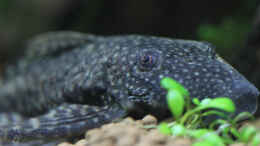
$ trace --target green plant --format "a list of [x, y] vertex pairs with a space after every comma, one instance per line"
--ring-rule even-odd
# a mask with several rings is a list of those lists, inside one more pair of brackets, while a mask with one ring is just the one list
[[[218, 46], [218, 47], [226, 49], [227, 48], [232, 48], [243, 45], [243, 40], [246, 38], [244, 38], [249, 31], [250, 25], [247, 21], [236, 20], [230, 17], [226, 17], [228, 18], [223, 18], [223, 19], [220, 24], [202, 24], [198, 27], [197, 34], [199, 38], [199, 39], [206, 40]], [[226, 52], [224, 53], [230, 53], [224, 50], [223, 50], [221, 50]]]
[[[212, 99], [206, 98], [201, 101], [197, 98], [193, 98], [192, 103], [194, 104], [191, 105], [189, 93], [183, 86], [174, 80], [167, 77], [161, 80], [161, 86], [167, 90], [167, 100], [168, 106], [170, 110], [173, 115], [175, 121], [170, 123], [162, 123], [157, 127], [161, 132], [168, 135], [190, 137], [195, 139], [193, 146], [225, 146], [225, 144], [229, 144], [234, 143], [234, 137], [241, 142], [250, 143], [254, 146], [260, 144], [260, 135], [253, 126], [249, 126], [245, 127], [238, 131], [238, 121], [253, 116], [250, 114], [245, 112], [240, 114], [233, 119], [229, 117], [227, 113], [235, 113], [235, 106], [232, 100], [226, 97], [220, 97]], [[203, 118], [211, 115], [216, 115], [221, 118], [219, 118], [208, 124], [203, 124]], [[184, 113], [185, 109], [187, 111]]]

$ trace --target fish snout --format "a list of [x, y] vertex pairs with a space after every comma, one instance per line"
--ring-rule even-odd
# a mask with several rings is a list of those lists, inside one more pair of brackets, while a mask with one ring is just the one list
[[234, 95], [234, 99], [233, 99], [235, 103], [236, 107], [236, 115], [242, 112], [249, 112], [253, 114], [256, 112], [258, 105], [258, 98], [259, 94], [260, 94], [258, 89], [252, 84], [249, 81], [245, 80], [236, 80], [233, 82], [232, 93]]

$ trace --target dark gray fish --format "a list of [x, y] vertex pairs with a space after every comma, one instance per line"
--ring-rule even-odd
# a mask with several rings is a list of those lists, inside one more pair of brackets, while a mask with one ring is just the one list
[[74, 136], [82, 134], [86, 130], [101, 126], [101, 125], [121, 118], [130, 113], [150, 113], [160, 117], [164, 116], [167, 109], [165, 97], [166, 91], [160, 87], [160, 80], [164, 77], [170, 77], [182, 84], [188, 89], [192, 97], [197, 97], [201, 99], [207, 97], [212, 98], [222, 96], [230, 97], [235, 103], [237, 107], [237, 113], [245, 111], [253, 113], [257, 110], [257, 98], [260, 92], [236, 70], [217, 55], [213, 46], [208, 43], [195, 41], [172, 39], [160, 37], [133, 35], [105, 37], [101, 37], [74, 32], [55, 32], [41, 35], [35, 38], [29, 45], [25, 56], [19, 60], [18, 64], [8, 67], [1, 84], [0, 93], [0, 138], [3, 141], [28, 141], [40, 139], [50, 140]]

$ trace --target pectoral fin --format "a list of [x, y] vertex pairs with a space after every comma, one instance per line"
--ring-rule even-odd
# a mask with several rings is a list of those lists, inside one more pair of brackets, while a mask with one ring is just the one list
[[56, 108], [41, 116], [33, 118], [25, 119], [16, 114], [10, 115], [12, 114], [6, 115], [2, 114], [0, 117], [5, 118], [0, 120], [0, 141], [27, 141], [39, 139], [52, 140], [80, 135], [84, 133], [86, 130], [98, 127], [104, 124], [112, 121], [121, 118], [126, 115], [125, 111], [118, 106], [117, 105], [101, 107], [75, 104], [64, 104]]

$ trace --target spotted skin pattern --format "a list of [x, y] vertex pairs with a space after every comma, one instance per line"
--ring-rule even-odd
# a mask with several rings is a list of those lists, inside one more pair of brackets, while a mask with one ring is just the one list
[[160, 37], [133, 35], [104, 37], [95, 36], [74, 32], [54, 32], [41, 35], [32, 40], [29, 44], [25, 56], [18, 61], [17, 65], [9, 66], [3, 79], [0, 83], [0, 139], [3, 141], [29, 141], [37, 139], [42, 139], [49, 140], [74, 136], [82, 134], [86, 130], [100, 126], [104, 124], [121, 118], [129, 114], [144, 114], [151, 113], [161, 118], [167, 110], [165, 97], [166, 91], [160, 87], [160, 80], [164, 77], [170, 77], [182, 84], [188, 89], [192, 97], [196, 97], [200, 98], [208, 97], [212, 98], [222, 96], [230, 97], [235, 103], [237, 107], [237, 113], [244, 111], [255, 112], [257, 108], [257, 98], [259, 94], [258, 90], [239, 73], [216, 54], [213, 46], [209, 43], [185, 40], [172, 39]]

